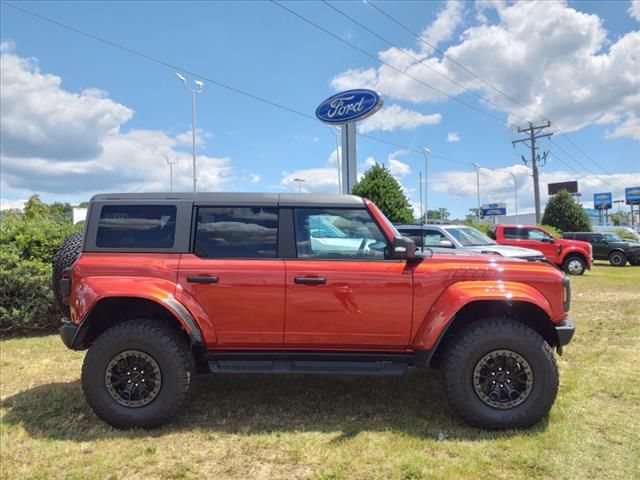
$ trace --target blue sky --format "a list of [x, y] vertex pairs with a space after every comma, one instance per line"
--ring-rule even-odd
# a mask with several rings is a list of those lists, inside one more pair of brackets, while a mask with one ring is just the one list
[[[542, 190], [546, 192], [546, 182], [579, 179], [584, 200], [591, 200], [594, 192], [611, 191], [619, 199], [625, 186], [640, 185], [640, 7], [637, 2], [463, 2], [373, 2], [394, 18], [520, 103], [512, 102], [431, 49], [363, 1], [330, 3], [399, 48], [393, 48], [320, 2], [282, 2], [287, 7], [423, 83], [390, 69], [269, 2], [19, 2], [21, 7], [136, 50], [210, 79], [222, 82], [311, 116], [321, 100], [344, 88], [367, 87], [381, 91], [386, 107], [360, 127], [365, 134], [411, 148], [426, 146], [435, 154], [458, 162], [432, 157], [428, 175], [429, 207], [446, 207], [459, 217], [475, 206], [475, 171], [470, 162], [481, 163], [481, 202], [505, 201], [513, 210], [512, 172], [518, 177], [520, 211], [532, 210], [531, 178], [520, 157], [527, 147], [512, 148], [515, 127], [547, 117], [577, 145], [558, 133], [540, 144], [552, 152], [542, 172]], [[187, 192], [191, 186], [190, 99], [172, 70], [31, 16], [1, 4], [2, 65], [2, 196], [4, 206], [12, 206], [36, 192], [44, 199], [79, 202], [101, 191], [168, 191], [169, 173], [162, 154], [180, 159], [173, 182]], [[203, 190], [265, 191], [296, 191], [295, 177], [306, 178], [305, 190], [336, 192], [335, 138], [328, 126], [207, 83], [197, 100], [197, 127], [202, 129], [199, 150], [200, 185]], [[418, 210], [418, 172], [424, 167], [421, 155], [360, 136], [357, 154], [361, 171], [376, 160], [389, 166]], [[492, 116], [497, 120], [428, 89], [425, 82]], [[481, 95], [499, 106], [488, 106], [477, 98]]]

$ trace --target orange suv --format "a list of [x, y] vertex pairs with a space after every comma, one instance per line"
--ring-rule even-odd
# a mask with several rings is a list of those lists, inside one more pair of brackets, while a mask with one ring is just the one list
[[196, 372], [303, 373], [378, 375], [400, 375], [410, 367], [442, 369], [446, 395], [455, 411], [472, 424], [488, 428], [525, 427], [537, 422], [551, 407], [558, 391], [558, 372], [552, 349], [560, 351], [573, 337], [574, 326], [567, 317], [570, 301], [570, 283], [561, 271], [544, 262], [494, 256], [416, 253], [413, 241], [400, 235], [374, 204], [357, 196], [232, 193], [188, 194], [104, 194], [91, 199], [84, 236], [72, 236], [63, 243], [54, 262], [54, 291], [69, 309], [70, 321], [59, 329], [64, 344], [73, 350], [88, 349], [80, 379], [87, 401], [98, 416], [115, 427], [155, 427], [181, 410]]

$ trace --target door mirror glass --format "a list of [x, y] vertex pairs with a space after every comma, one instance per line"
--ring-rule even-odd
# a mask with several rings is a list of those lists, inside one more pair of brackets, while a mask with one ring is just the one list
[[453, 243], [449, 240], [445, 239], [441, 240], [440, 240], [438, 244], [439, 247], [448, 248], [454, 248], [454, 247]]

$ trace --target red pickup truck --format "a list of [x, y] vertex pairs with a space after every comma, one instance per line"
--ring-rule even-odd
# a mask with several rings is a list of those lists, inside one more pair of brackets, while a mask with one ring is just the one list
[[575, 275], [582, 275], [586, 269], [591, 269], [592, 257], [592, 248], [589, 242], [556, 238], [541, 227], [535, 226], [511, 225], [493, 225], [489, 231], [489, 236], [499, 244], [523, 247], [540, 251], [548, 260], [560, 267], [567, 273]]

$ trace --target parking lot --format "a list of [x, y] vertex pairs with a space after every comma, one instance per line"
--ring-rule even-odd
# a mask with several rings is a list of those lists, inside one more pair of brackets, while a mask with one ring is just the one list
[[1, 340], [2, 456], [2, 478], [125, 478], [163, 478], [194, 478], [204, 476], [219, 479], [270, 478], [363, 479], [372, 477], [398, 479], [479, 477], [508, 478], [638, 478], [640, 474], [640, 367], [636, 359], [640, 346], [640, 306], [637, 289], [640, 273], [637, 267], [615, 268], [598, 261], [593, 270], [582, 277], [573, 277], [573, 307], [570, 313], [578, 328], [574, 341], [559, 360], [561, 375], [560, 393], [548, 419], [525, 431], [488, 432], [468, 427], [448, 408], [435, 371], [415, 371], [403, 377], [374, 378], [327, 376], [199, 376], [193, 398], [176, 421], [156, 431], [117, 431], [98, 420], [86, 404], [78, 382], [84, 352], [68, 352], [56, 334]]

